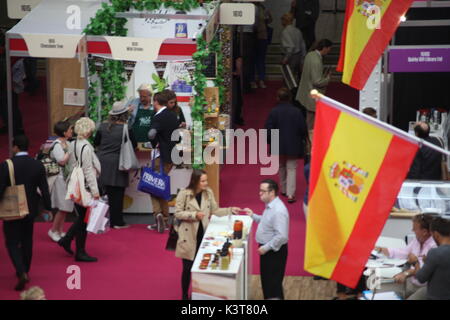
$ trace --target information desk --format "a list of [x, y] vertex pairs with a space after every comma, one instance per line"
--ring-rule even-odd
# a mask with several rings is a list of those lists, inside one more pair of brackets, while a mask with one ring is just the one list
[[[249, 296], [249, 286], [251, 267], [250, 241], [248, 241], [248, 236], [251, 232], [252, 220], [249, 216], [238, 215], [238, 216], [212, 217], [204, 236], [200, 247], [191, 270], [192, 276], [192, 300], [248, 300]], [[214, 254], [219, 249], [221, 249], [226, 240], [227, 235], [232, 235], [234, 222], [236, 220], [241, 220], [244, 225], [243, 239], [241, 248], [232, 248], [232, 254], [228, 270], [221, 270], [220, 263], [214, 271], [211, 267], [211, 261], [206, 269], [199, 269], [204, 254], [209, 253]]]

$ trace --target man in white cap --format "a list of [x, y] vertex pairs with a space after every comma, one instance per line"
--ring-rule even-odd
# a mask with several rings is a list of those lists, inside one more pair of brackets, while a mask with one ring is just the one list
[[131, 112], [128, 124], [130, 128], [132, 128], [134, 134], [137, 142], [148, 142], [148, 133], [150, 129], [151, 122], [155, 114], [153, 106], [151, 102], [153, 92], [150, 84], [142, 84], [137, 90], [139, 94], [139, 98], [134, 99], [130, 104], [129, 109]]

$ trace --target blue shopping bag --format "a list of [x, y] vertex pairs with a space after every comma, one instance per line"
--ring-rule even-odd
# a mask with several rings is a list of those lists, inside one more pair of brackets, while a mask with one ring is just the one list
[[159, 173], [154, 170], [155, 161], [153, 158], [152, 162], [151, 167], [143, 167], [141, 170], [141, 177], [138, 186], [138, 190], [142, 192], [150, 194], [153, 196], [166, 200], [170, 200], [171, 196], [170, 177], [164, 173], [163, 168], [162, 161], [160, 161], [160, 171]]

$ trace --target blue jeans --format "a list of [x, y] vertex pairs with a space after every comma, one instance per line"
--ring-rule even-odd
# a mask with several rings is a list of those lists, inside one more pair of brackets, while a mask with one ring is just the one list
[[[269, 43], [267, 39], [263, 40], [259, 39], [257, 41], [257, 45], [255, 61], [255, 66], [259, 81], [264, 80], [265, 80], [265, 62], [268, 45]], [[255, 74], [252, 74], [251, 82], [255, 82]]]

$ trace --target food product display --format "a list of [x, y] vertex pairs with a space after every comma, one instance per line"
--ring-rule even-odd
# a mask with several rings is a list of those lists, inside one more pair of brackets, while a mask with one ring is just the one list
[[[218, 269], [223, 270], [228, 270], [231, 262], [233, 258], [233, 254], [232, 247], [234, 247], [235, 240], [231, 241], [231, 236], [227, 233], [228, 237], [218, 236], [214, 237], [212, 236], [208, 236], [204, 237], [209, 241], [204, 241], [201, 246], [201, 248], [207, 250], [211, 249], [210, 252], [202, 253], [202, 259], [199, 266], [199, 270], [207, 270], [205, 269], [216, 270]], [[242, 233], [243, 225], [241, 221], [237, 221], [236, 227], [240, 233], [241, 240], [242, 238]]]

